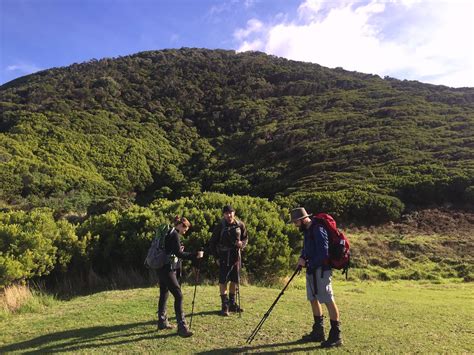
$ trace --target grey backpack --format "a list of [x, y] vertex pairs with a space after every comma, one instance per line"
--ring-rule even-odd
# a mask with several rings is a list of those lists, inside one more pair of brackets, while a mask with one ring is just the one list
[[149, 249], [144, 263], [145, 266], [152, 269], [158, 269], [162, 268], [165, 264], [170, 263], [170, 255], [166, 254], [165, 249], [165, 240], [166, 236], [170, 234], [174, 229], [168, 225], [160, 225], [156, 231], [155, 236]]

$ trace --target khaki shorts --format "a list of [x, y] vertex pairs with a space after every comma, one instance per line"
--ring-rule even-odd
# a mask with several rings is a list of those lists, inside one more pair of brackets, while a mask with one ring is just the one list
[[[334, 298], [331, 281], [332, 277], [332, 270], [325, 270], [321, 276], [321, 268], [317, 268], [314, 274], [306, 274], [306, 281], [307, 299], [310, 301], [318, 300], [322, 304], [333, 302]], [[315, 277], [316, 279], [317, 292], [316, 293], [315, 281]]]

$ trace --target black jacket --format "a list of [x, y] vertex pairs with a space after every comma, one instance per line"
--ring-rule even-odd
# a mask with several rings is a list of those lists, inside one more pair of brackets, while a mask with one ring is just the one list
[[165, 265], [166, 268], [169, 264], [174, 269], [181, 268], [181, 259], [190, 260], [195, 260], [195, 253], [185, 252], [181, 250], [181, 246], [180, 235], [174, 227], [172, 230], [165, 238], [164, 248], [167, 255], [174, 255], [179, 259], [173, 262], [173, 257], [170, 257], [170, 263]]
[[211, 238], [209, 242], [209, 252], [217, 258], [220, 254], [231, 250], [235, 250], [239, 249], [234, 245], [239, 240], [243, 242], [242, 249], [247, 245], [248, 241], [247, 229], [242, 221], [235, 219], [233, 224], [228, 224], [223, 218], [215, 227]]

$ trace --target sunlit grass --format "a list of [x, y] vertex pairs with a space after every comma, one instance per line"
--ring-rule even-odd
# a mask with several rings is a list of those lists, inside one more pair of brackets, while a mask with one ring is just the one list
[[[227, 318], [220, 317], [217, 313], [220, 303], [217, 285], [198, 286], [192, 328], [195, 333], [193, 337], [186, 339], [178, 338], [175, 330], [157, 331], [155, 322], [158, 291], [154, 288], [102, 292], [65, 301], [57, 301], [44, 308], [35, 309], [27, 313], [11, 314], [0, 322], [0, 352], [18, 351], [65, 352], [120, 352], [135, 353], [140, 352], [171, 353], [242, 352], [315, 351], [318, 344], [305, 344], [297, 342], [302, 334], [311, 329], [312, 319], [309, 305], [305, 298], [304, 277], [300, 275], [296, 277], [275, 307], [250, 346], [245, 341], [282, 289], [251, 286], [242, 286], [241, 297], [242, 306], [245, 310], [240, 318], [237, 314]], [[357, 282], [337, 280], [334, 287], [341, 314], [342, 327], [345, 344], [338, 352], [366, 352], [389, 353], [399, 352], [446, 353], [468, 353], [474, 351], [473, 331], [474, 297], [474, 284], [453, 282], [440, 284], [408, 281], [388, 282]], [[186, 284], [183, 288], [185, 300], [185, 311], [190, 312], [194, 287]], [[175, 323], [171, 296], [169, 311]]]

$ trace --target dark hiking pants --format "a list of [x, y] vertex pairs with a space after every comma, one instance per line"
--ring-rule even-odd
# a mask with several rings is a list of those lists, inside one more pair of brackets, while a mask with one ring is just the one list
[[166, 313], [166, 303], [170, 292], [174, 298], [174, 306], [176, 317], [178, 322], [182, 321], [184, 316], [183, 311], [183, 297], [182, 293], [177, 276], [176, 271], [172, 271], [166, 268], [166, 266], [163, 268], [158, 270], [159, 281], [160, 295], [158, 305], [158, 314], [162, 314]]

